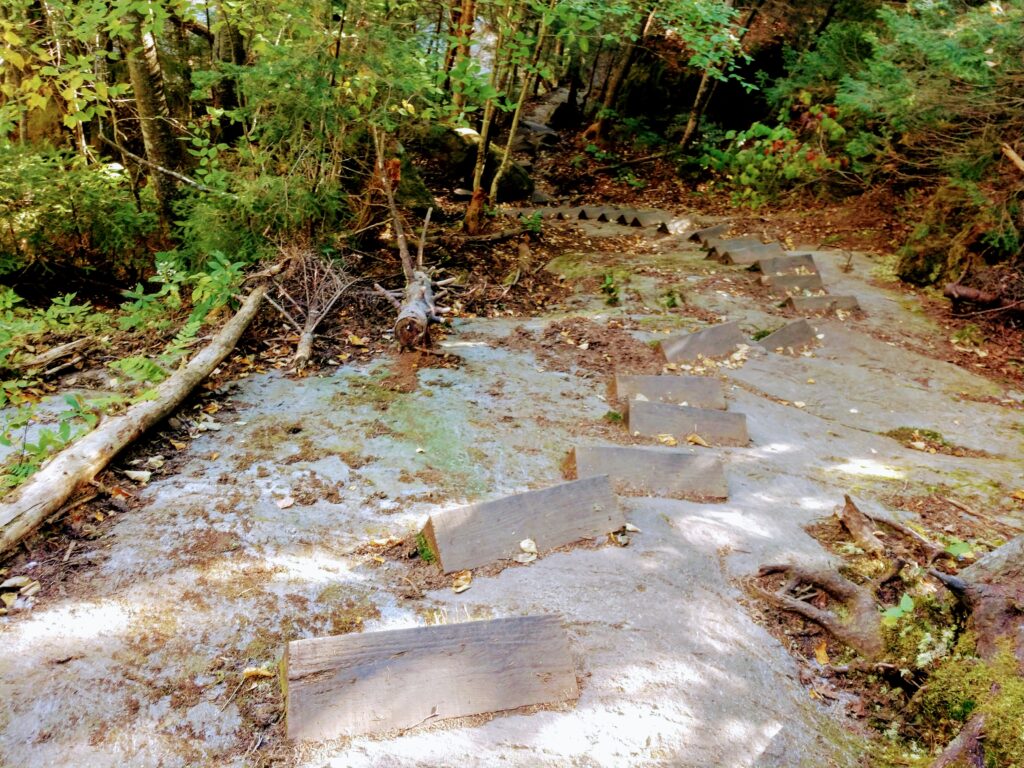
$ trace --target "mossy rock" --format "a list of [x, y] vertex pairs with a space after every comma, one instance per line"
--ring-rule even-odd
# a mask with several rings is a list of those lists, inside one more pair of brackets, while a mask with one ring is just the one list
[[426, 185], [416, 166], [412, 163], [409, 153], [402, 151], [400, 159], [400, 168], [401, 176], [399, 184], [395, 192], [395, 198], [398, 205], [411, 210], [419, 214], [425, 214], [428, 209], [437, 207], [434, 197]]

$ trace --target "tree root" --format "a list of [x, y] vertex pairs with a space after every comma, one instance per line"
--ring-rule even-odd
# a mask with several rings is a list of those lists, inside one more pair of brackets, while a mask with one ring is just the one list
[[[839, 640], [871, 660], [879, 658], [884, 650], [881, 628], [880, 614], [871, 591], [848, 580], [833, 570], [806, 568], [794, 565], [777, 564], [761, 566], [759, 576], [781, 573], [789, 574], [793, 578], [785, 587], [775, 592], [759, 589], [760, 593], [771, 602], [783, 609], [799, 615], [819, 625]], [[846, 606], [850, 614], [849, 619], [843, 621], [834, 613], [797, 599], [788, 593], [801, 584], [807, 584], [823, 590]]]

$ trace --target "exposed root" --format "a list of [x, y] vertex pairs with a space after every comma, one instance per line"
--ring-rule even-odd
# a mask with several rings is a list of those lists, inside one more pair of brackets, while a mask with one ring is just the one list
[[986, 768], [983, 740], [985, 719], [983, 715], [977, 714], [972, 717], [963, 728], [955, 739], [949, 743], [945, 749], [932, 764], [930, 768], [951, 768], [955, 766], [968, 766], [972, 768]]
[[866, 552], [877, 557], [885, 554], [885, 546], [875, 533], [871, 518], [859, 509], [854, 503], [849, 495], [844, 495], [845, 505], [836, 512], [841, 524], [850, 534], [856, 543]]
[[[805, 568], [794, 565], [764, 565], [759, 572], [760, 576], [784, 572], [792, 577], [789, 583], [776, 592], [758, 591], [767, 599], [781, 608], [801, 616], [819, 625], [840, 641], [872, 660], [880, 657], [884, 649], [879, 612], [873, 594], [867, 589], [848, 580], [833, 570]], [[846, 606], [849, 613], [849, 619], [841, 620], [834, 612], [822, 609], [794, 597], [789, 593], [802, 584], [807, 584], [823, 590]]]

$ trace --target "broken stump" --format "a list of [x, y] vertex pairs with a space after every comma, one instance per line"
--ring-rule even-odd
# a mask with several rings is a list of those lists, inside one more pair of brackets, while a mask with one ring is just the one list
[[288, 738], [301, 741], [320, 740], [392, 731], [451, 718], [508, 710], [529, 705], [558, 703], [578, 698], [579, 692], [568, 636], [559, 616], [541, 615], [298, 640], [288, 643], [282, 663], [282, 681]]
[[540, 553], [587, 538], [598, 536], [620, 529], [625, 521], [607, 477], [598, 476], [431, 514], [423, 530], [423, 534], [445, 573], [474, 568], [501, 560], [509, 560], [522, 553], [520, 541], [532, 539]]
[[699, 500], [721, 500], [727, 498], [728, 490], [722, 462], [717, 456], [705, 450], [700, 453], [688, 453], [682, 450], [670, 448], [607, 446], [582, 446], [574, 449], [573, 462], [578, 477], [608, 475], [616, 493], [626, 495], [660, 496], [669, 498]]
[[740, 330], [738, 322], [734, 321], [709, 327], [697, 332], [669, 337], [659, 344], [664, 356], [669, 363], [676, 363], [694, 360], [700, 357], [721, 357], [731, 355], [739, 345], [747, 345], [749, 341]]
[[723, 410], [727, 408], [722, 382], [714, 378], [699, 376], [665, 375], [617, 375], [614, 380], [612, 399], [636, 399]]

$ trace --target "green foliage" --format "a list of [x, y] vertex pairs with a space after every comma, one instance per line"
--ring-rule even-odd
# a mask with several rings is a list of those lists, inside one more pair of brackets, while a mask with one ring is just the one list
[[708, 148], [702, 162], [710, 170], [720, 175], [735, 191], [734, 198], [737, 203], [757, 207], [773, 199], [787, 188], [817, 180], [829, 173], [838, 171], [849, 163], [837, 146], [845, 134], [845, 129], [834, 119], [834, 109], [815, 105], [802, 105], [804, 129], [800, 132], [786, 125], [769, 126], [758, 122], [743, 132], [730, 131], [725, 134], [727, 144], [722, 148]]
[[435, 554], [425, 536], [422, 532], [416, 534], [416, 548], [419, 558], [426, 563], [432, 563], [437, 559]]
[[122, 276], [134, 274], [148, 265], [146, 239], [156, 231], [157, 218], [152, 212], [140, 210], [133, 195], [129, 176], [118, 163], [90, 165], [82, 157], [57, 150], [0, 144], [0, 166], [5, 170], [0, 176], [0, 276], [34, 266], [50, 271], [66, 267], [89, 270], [102, 268]]
[[600, 290], [605, 296], [605, 303], [611, 306], [617, 306], [621, 300], [621, 287], [617, 280], [614, 273], [610, 272], [604, 275]]
[[883, 611], [882, 616], [882, 621], [884, 625], [893, 626], [899, 622], [899, 620], [912, 613], [915, 607], [915, 603], [913, 599], [910, 595], [905, 593], [897, 605], [890, 607]]

